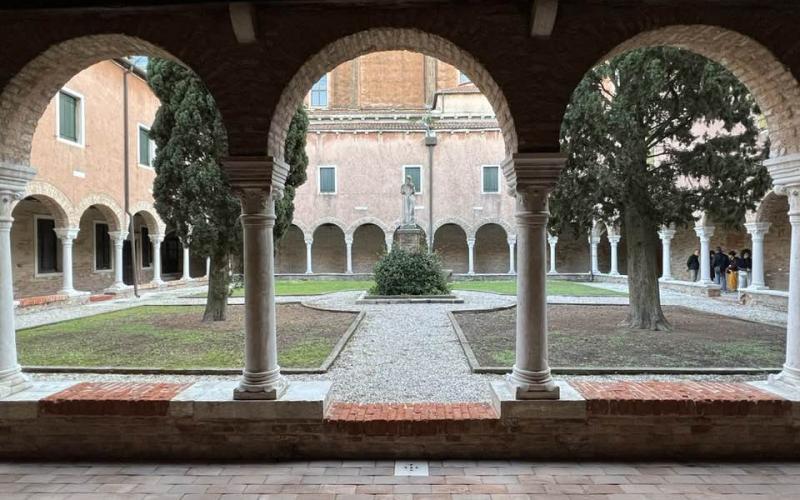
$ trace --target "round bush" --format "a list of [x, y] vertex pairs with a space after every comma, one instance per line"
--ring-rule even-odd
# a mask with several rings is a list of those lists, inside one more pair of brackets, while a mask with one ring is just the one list
[[394, 248], [390, 253], [384, 255], [374, 267], [374, 271], [376, 286], [369, 292], [375, 295], [442, 295], [450, 293], [439, 257], [435, 254], [427, 251], [417, 252], [410, 252]]

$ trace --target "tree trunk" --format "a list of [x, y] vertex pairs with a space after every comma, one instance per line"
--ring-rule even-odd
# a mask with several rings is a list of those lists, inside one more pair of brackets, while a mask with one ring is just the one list
[[226, 321], [226, 311], [229, 292], [229, 263], [227, 254], [225, 252], [215, 251], [211, 257], [211, 263], [209, 275], [207, 300], [205, 311], [203, 317], [203, 322], [218, 321]]
[[656, 331], [671, 331], [672, 327], [666, 319], [661, 308], [659, 283], [657, 229], [640, 215], [635, 207], [625, 206], [625, 219], [627, 258], [627, 265], [629, 292], [629, 312], [627, 323], [630, 328], [645, 329]]

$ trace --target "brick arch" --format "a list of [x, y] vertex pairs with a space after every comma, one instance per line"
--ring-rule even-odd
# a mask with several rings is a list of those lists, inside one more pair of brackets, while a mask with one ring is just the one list
[[776, 215], [780, 214], [780, 221], [784, 218], [788, 218], [788, 199], [786, 195], [778, 193], [774, 190], [770, 190], [764, 197], [758, 205], [753, 215], [753, 222], [775, 222]]
[[391, 227], [379, 219], [374, 217], [363, 217], [350, 224], [347, 228], [345, 232], [346, 235], [353, 236], [358, 228], [364, 225], [370, 224], [376, 226], [382, 230], [386, 234], [390, 234], [393, 230]]
[[28, 197], [35, 198], [46, 206], [55, 220], [56, 227], [70, 227], [75, 228], [79, 227], [80, 219], [80, 213], [76, 211], [72, 203], [64, 193], [51, 184], [41, 181], [31, 181], [26, 188], [23, 198]]
[[143, 217], [148, 227], [149, 234], [159, 234], [163, 235], [166, 234], [166, 225], [160, 218], [152, 205], [146, 202], [139, 202], [131, 207], [130, 212], [132, 216], [139, 214]]
[[76, 74], [86, 68], [101, 61], [131, 55], [146, 55], [172, 59], [176, 59], [164, 50], [145, 40], [122, 34], [102, 34], [81, 37], [67, 40], [52, 46], [25, 65], [3, 89], [0, 95], [0, 121], [3, 125], [0, 135], [0, 161], [25, 165], [29, 165], [33, 136], [37, 123], [52, 98], [62, 86]]
[[109, 226], [109, 231], [117, 231], [121, 230], [122, 222], [125, 218], [123, 209], [117, 203], [114, 199], [107, 195], [102, 193], [94, 193], [84, 198], [83, 198], [79, 204], [76, 212], [78, 217], [82, 217], [86, 210], [93, 206], [99, 210], [105, 218]]
[[485, 218], [480, 220], [474, 224], [471, 230], [471, 236], [476, 237], [477, 233], [482, 227], [490, 224], [494, 224], [499, 226], [503, 228], [506, 233], [507, 237], [515, 236], [514, 230], [512, 226], [504, 220], [500, 218]]
[[315, 81], [328, 71], [352, 59], [369, 53], [393, 50], [407, 50], [426, 54], [456, 67], [469, 76], [472, 81], [484, 94], [493, 108], [505, 141], [506, 153], [509, 156], [517, 151], [518, 141], [516, 130], [510, 108], [502, 90], [485, 68], [470, 54], [444, 38], [415, 29], [385, 28], [373, 28], [344, 37], [328, 45], [307, 61], [297, 72], [286, 86], [277, 105], [271, 121], [268, 139], [268, 154], [277, 158], [283, 158], [284, 143], [291, 119]]
[[800, 152], [800, 85], [789, 69], [779, 61], [771, 51], [758, 42], [742, 34], [716, 26], [704, 25], [674, 25], [638, 34], [617, 46], [599, 61], [604, 61], [631, 50], [648, 47], [665, 46], [680, 48], [699, 54], [722, 65], [741, 81], [752, 94], [766, 120], [772, 149], [771, 158]]
[[443, 226], [450, 224], [455, 225], [459, 227], [463, 230], [466, 237], [470, 237], [474, 236], [474, 232], [472, 232], [471, 225], [464, 220], [458, 217], [448, 217], [436, 221], [432, 233], [435, 239], [436, 232]]

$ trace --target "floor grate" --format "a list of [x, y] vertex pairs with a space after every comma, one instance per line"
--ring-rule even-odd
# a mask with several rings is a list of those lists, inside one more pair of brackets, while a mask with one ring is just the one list
[[394, 476], [428, 476], [429, 472], [428, 461], [395, 461], [395, 469]]

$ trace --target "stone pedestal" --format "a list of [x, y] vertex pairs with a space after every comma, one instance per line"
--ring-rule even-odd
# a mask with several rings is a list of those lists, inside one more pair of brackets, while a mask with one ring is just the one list
[[397, 236], [396, 247], [402, 250], [410, 252], [418, 252], [426, 246], [425, 232], [418, 226], [403, 226], [397, 229], [396, 234]]

